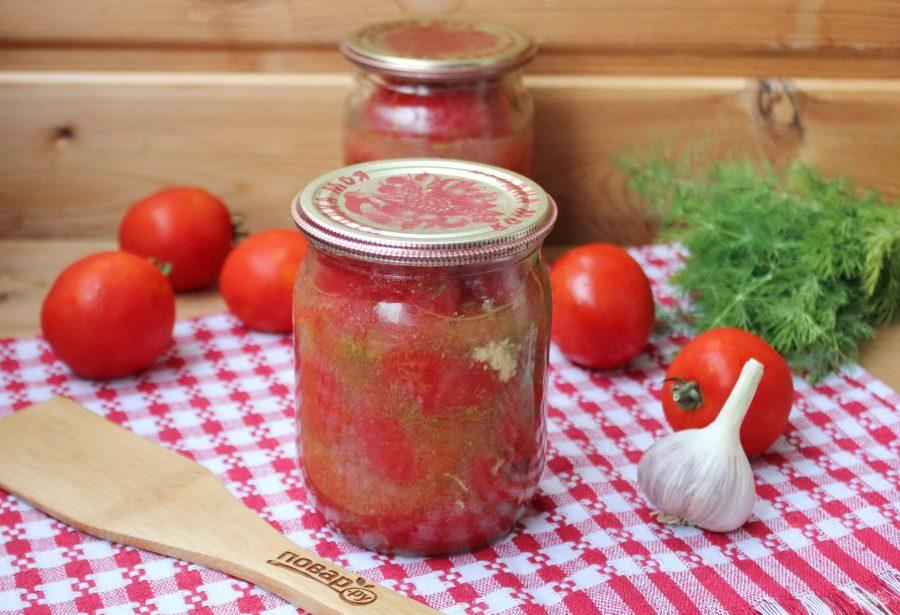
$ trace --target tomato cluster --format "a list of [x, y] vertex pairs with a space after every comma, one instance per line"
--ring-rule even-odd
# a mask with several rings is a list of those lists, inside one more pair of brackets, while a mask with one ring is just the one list
[[56, 354], [78, 374], [90, 378], [113, 378], [139, 372], [152, 364], [172, 343], [175, 314], [174, 291], [188, 291], [206, 287], [218, 280], [227, 306], [252, 329], [276, 332], [290, 332], [293, 281], [306, 249], [306, 241], [297, 231], [269, 231], [249, 237], [233, 250], [234, 234], [231, 215], [223, 202], [200, 188], [182, 187], [160, 191], [136, 202], [125, 215], [118, 230], [121, 251], [96, 254], [76, 262], [61, 273], [46, 296], [41, 313], [42, 332]]
[[[553, 339], [563, 354], [574, 363], [590, 368], [603, 369], [623, 366], [639, 355], [647, 344], [654, 325], [654, 303], [649, 281], [638, 263], [623, 249], [613, 245], [598, 243], [579, 247], [566, 252], [554, 264], [551, 271], [553, 294]], [[740, 430], [741, 442], [748, 456], [758, 455], [770, 447], [785, 430], [793, 396], [793, 386], [789, 367], [779, 353], [760, 337], [739, 329], [723, 328], [704, 332], [691, 341], [670, 365], [662, 391], [665, 418], [674, 430], [706, 427], [718, 415], [747, 360], [753, 357], [764, 365], [764, 375]]]

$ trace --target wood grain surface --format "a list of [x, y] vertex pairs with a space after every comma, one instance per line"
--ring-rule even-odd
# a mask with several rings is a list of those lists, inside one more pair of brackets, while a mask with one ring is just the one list
[[[93, 253], [116, 248], [115, 242], [108, 240], [44, 240], [0, 240], [0, 338], [34, 335], [40, 332], [40, 307], [46, 293], [56, 276], [67, 266], [78, 259]], [[900, 390], [900, 323], [878, 330], [876, 340], [863, 345], [860, 364], [896, 390]], [[202, 291], [178, 294], [176, 302], [178, 320], [222, 311], [227, 308], [214, 287]], [[544, 251], [550, 259], [561, 253], [566, 246], [548, 245]]]
[[857, 55], [900, 49], [900, 6], [892, 0], [715, 0], [642, 0], [634, 3], [615, 0], [524, 0], [513, 3], [508, 0], [393, 0], [334, 0], [324, 3], [313, 0], [131, 0], [127, 3], [114, 0], [4, 0], [0, 5], [0, 40], [20, 44], [117, 46], [248, 47], [331, 47], [360, 24], [418, 14], [441, 14], [484, 19], [512, 26], [532, 34], [546, 49], [658, 48], [677, 49], [732, 49], [794, 52], [838, 50]]
[[[346, 74], [66, 72], [0, 72], [0, 207], [0, 238], [100, 238], [113, 236], [121, 215], [130, 203], [160, 187], [197, 183], [222, 197], [235, 210], [246, 214], [251, 229], [290, 225], [287, 206], [295, 193], [314, 177], [341, 164], [340, 139], [342, 101], [350, 80]], [[782, 162], [793, 156], [805, 157], [830, 174], [847, 173], [861, 187], [876, 187], [892, 197], [900, 194], [900, 80], [796, 80], [792, 82], [720, 78], [640, 78], [571, 76], [535, 76], [527, 80], [536, 97], [536, 179], [558, 200], [562, 214], [551, 241], [569, 244], [597, 240], [642, 243], [652, 239], [655, 216], [625, 190], [623, 178], [611, 161], [615, 153], [668, 141], [677, 145], [706, 140], [708, 158], [744, 153]]]
[[[750, 77], [764, 79], [782, 76], [828, 78], [900, 78], [900, 52], [882, 51], [859, 56], [842, 52], [828, 53], [807, 50], [787, 54], [762, 50], [738, 51], [707, 49], [689, 50], [647, 49], [633, 48], [543, 51], [528, 65], [527, 72], [532, 75], [702, 76]], [[347, 72], [351, 65], [332, 48], [301, 49], [204, 49], [190, 48], [5, 46], [0, 42], [0, 71], [78, 71], [199, 72], [324, 73]]]

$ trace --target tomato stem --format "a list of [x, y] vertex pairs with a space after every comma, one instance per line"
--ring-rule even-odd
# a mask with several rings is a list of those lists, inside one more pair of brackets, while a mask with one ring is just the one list
[[161, 261], [155, 258], [151, 257], [148, 260], [153, 263], [160, 272], [164, 276], [168, 277], [171, 273], [172, 269], [172, 263], [167, 261]]
[[693, 381], [688, 381], [682, 378], [676, 377], [667, 378], [662, 382], [674, 382], [671, 391], [672, 399], [682, 410], [689, 411], [695, 410], [703, 405], [703, 398], [698, 383]]
[[231, 215], [232, 229], [233, 243], [236, 243], [250, 234], [245, 225], [245, 216], [240, 212], [236, 212]]

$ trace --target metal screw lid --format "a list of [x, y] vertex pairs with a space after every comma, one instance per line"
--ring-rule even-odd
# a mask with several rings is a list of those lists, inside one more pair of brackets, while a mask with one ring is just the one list
[[435, 80], [476, 78], [514, 69], [528, 62], [536, 54], [536, 47], [531, 38], [515, 30], [487, 22], [445, 18], [410, 18], [372, 24], [354, 32], [341, 43], [341, 51], [348, 60], [365, 68], [392, 75]]
[[535, 182], [505, 169], [467, 161], [424, 158], [373, 161], [346, 167], [324, 175], [310, 183], [292, 202], [292, 215], [297, 225], [317, 248], [330, 253], [351, 256], [365, 260], [384, 263], [437, 266], [488, 262], [526, 253], [538, 247], [551, 229], [557, 217], [555, 202]]

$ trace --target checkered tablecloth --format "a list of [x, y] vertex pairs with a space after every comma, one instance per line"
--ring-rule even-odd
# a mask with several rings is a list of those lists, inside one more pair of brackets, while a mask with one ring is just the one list
[[[658, 399], [664, 368], [690, 335], [672, 316], [676, 302], [665, 281], [681, 257], [671, 245], [634, 251], [653, 281], [662, 323], [646, 352], [626, 369], [594, 373], [574, 367], [553, 351], [550, 397], [548, 466], [531, 510], [507, 539], [476, 553], [432, 559], [390, 557], [355, 548], [329, 529], [310, 507], [295, 464], [291, 345], [288, 337], [251, 333], [226, 314], [178, 323], [175, 345], [154, 369], [134, 378], [101, 383], [77, 379], [38, 338], [0, 341], [0, 415], [56, 395], [64, 395], [143, 436], [182, 453], [213, 470], [241, 500], [298, 544], [448, 613], [661, 613], [900, 613], [899, 395], [858, 367], [850, 367], [814, 388], [799, 378], [788, 433], [753, 465], [759, 496], [751, 523], [725, 535], [657, 524], [635, 483], [637, 461], [654, 440], [668, 432]], [[291, 613], [295, 609], [269, 593], [215, 571], [84, 535], [0, 491], [0, 611], [139, 613]]]

